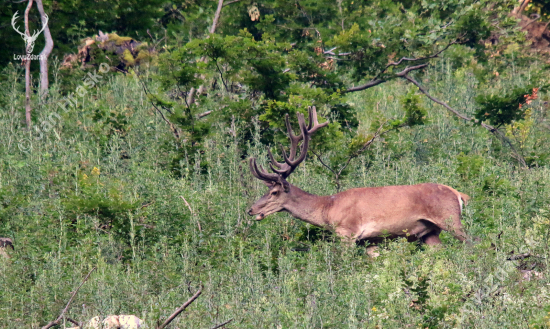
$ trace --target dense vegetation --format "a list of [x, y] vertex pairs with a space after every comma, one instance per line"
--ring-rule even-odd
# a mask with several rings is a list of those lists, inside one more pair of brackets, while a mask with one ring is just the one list
[[[170, 325], [174, 328], [209, 328], [233, 318], [226, 328], [545, 328], [550, 326], [549, 246], [550, 214], [550, 144], [548, 73], [544, 57], [528, 53], [525, 37], [508, 14], [515, 3], [464, 1], [313, 1], [293, 2], [273, 0], [262, 3], [238, 2], [225, 5], [214, 33], [210, 33], [217, 3], [146, 1], [142, 11], [130, 0], [113, 9], [104, 2], [44, 4], [52, 20], [59, 14], [73, 29], [51, 28], [60, 58], [69, 49], [76, 53], [81, 39], [103, 29], [117, 46], [133, 38], [142, 42], [137, 52], [116, 54], [98, 42], [89, 47], [85, 65], [51, 68], [50, 94], [44, 101], [33, 95], [33, 127], [27, 130], [24, 119], [24, 73], [18, 63], [3, 62], [0, 79], [0, 237], [12, 238], [15, 249], [0, 259], [0, 328], [39, 328], [57, 317], [84, 276], [96, 266], [66, 315], [81, 322], [98, 315], [136, 314], [153, 329], [203, 285], [203, 294]], [[471, 196], [462, 220], [469, 235], [476, 238], [471, 244], [460, 243], [444, 231], [442, 247], [430, 247], [402, 240], [384, 241], [378, 258], [368, 257], [364, 246], [350, 247], [332, 234], [279, 212], [257, 223], [245, 210], [265, 192], [265, 186], [249, 174], [248, 157], [255, 156], [265, 165], [268, 147], [285, 142], [283, 114], [306, 111], [313, 104], [330, 126], [313, 138], [311, 152], [289, 181], [311, 193], [323, 195], [354, 187], [434, 182], [448, 185]], [[63, 109], [57, 105], [80, 86], [86, 74], [99, 71], [101, 62], [111, 66], [75, 105]], [[79, 8], [97, 22], [68, 14]], [[528, 9], [544, 14], [544, 1]], [[12, 14], [6, 9], [0, 16], [8, 24]], [[451, 109], [430, 100], [426, 93]], [[404, 56], [411, 59], [391, 66]], [[421, 65], [405, 75], [399, 72]]]

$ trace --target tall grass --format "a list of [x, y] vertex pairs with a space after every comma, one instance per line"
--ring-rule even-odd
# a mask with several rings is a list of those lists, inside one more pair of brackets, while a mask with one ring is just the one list
[[[352, 248], [281, 212], [257, 223], [244, 212], [266, 189], [250, 175], [238, 149], [241, 135], [220, 124], [207, 143], [204, 154], [187, 155], [203, 159], [210, 165], [201, 168], [198, 161], [183, 161], [179, 164], [188, 177], [174, 177], [167, 168], [175, 149], [170, 145], [172, 137], [164, 121], [152, 110], [139, 85], [130, 77], [112, 74], [76, 111], [63, 115], [59, 125], [41, 140], [34, 139], [22, 126], [20, 110], [24, 101], [15, 73], [10, 88], [3, 89], [7, 105], [0, 110], [0, 135], [0, 236], [12, 237], [15, 247], [10, 259], [0, 259], [0, 328], [36, 328], [55, 319], [82, 278], [92, 267], [98, 267], [79, 292], [67, 316], [83, 321], [97, 315], [135, 314], [152, 327], [162, 321], [204, 284], [204, 294], [171, 324], [173, 328], [208, 328], [229, 319], [234, 319], [228, 327], [241, 328], [520, 328], [549, 326], [550, 298], [548, 260], [550, 170], [546, 167], [519, 170], [508, 159], [505, 147], [482, 128], [461, 122], [438, 106], [426, 101], [430, 121], [423, 127], [402, 130], [391, 138], [374, 144], [370, 151], [352, 162], [352, 172], [343, 179], [343, 188], [433, 182], [449, 185], [473, 197], [462, 218], [468, 233], [481, 239], [472, 245], [463, 245], [444, 232], [442, 248], [428, 248], [400, 240], [383, 243], [380, 257], [371, 260], [361, 247]], [[349, 96], [348, 102], [359, 109], [360, 129], [368, 131], [374, 116], [399, 117], [403, 115], [399, 100], [409, 87], [398, 81]], [[453, 74], [442, 64], [424, 77], [424, 83], [432, 87], [431, 92], [471, 116], [477, 81], [467, 71]], [[330, 175], [311, 157], [291, 177], [292, 183], [314, 194], [329, 194], [337, 192]], [[267, 159], [257, 133], [248, 153]], [[97, 118], [98, 108], [121, 116], [115, 122]], [[507, 261], [511, 252], [538, 255], [524, 260]], [[35, 108], [39, 120], [53, 110], [48, 104]], [[502, 91], [507, 84], [520, 83], [520, 76], [494, 88]], [[22, 151], [18, 144], [26, 138], [33, 147]], [[533, 107], [543, 117], [544, 104], [540, 102]], [[51, 100], [60, 98], [54, 86]], [[526, 274], [533, 275], [529, 281], [522, 279]]]

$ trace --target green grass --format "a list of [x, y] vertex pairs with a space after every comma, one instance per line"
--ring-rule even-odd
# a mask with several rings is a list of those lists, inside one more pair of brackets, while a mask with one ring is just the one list
[[[182, 160], [181, 167], [187, 178], [173, 177], [168, 168], [175, 151], [170, 145], [172, 136], [163, 120], [153, 112], [141, 89], [132, 78], [113, 74], [77, 110], [63, 116], [53, 132], [38, 142], [24, 129], [19, 110], [25, 106], [20, 91], [5, 89], [6, 106], [0, 110], [0, 236], [13, 238], [15, 247], [10, 260], [0, 259], [0, 328], [37, 328], [56, 318], [80, 281], [94, 267], [98, 267], [77, 295], [67, 316], [83, 322], [97, 315], [134, 314], [146, 321], [151, 329], [187, 300], [203, 284], [203, 295], [172, 323], [171, 328], [209, 328], [232, 317], [230, 328], [520, 328], [549, 326], [550, 296], [548, 257], [550, 170], [544, 166], [524, 170], [514, 166], [508, 149], [482, 128], [459, 121], [437, 105], [423, 100], [428, 112], [428, 124], [399, 132], [374, 145], [365, 155], [355, 160], [342, 182], [344, 188], [434, 182], [449, 185], [473, 197], [462, 218], [468, 233], [481, 239], [473, 245], [463, 245], [443, 232], [443, 248], [428, 248], [400, 240], [383, 243], [380, 257], [371, 260], [361, 247], [351, 248], [332, 238], [322, 239], [315, 229], [281, 212], [257, 223], [245, 211], [265, 190], [264, 185], [249, 174], [246, 160], [240, 157], [240, 134], [236, 137], [221, 125], [207, 142], [204, 154], [187, 156], [210, 164], [202, 168]], [[350, 95], [348, 101], [359, 109], [360, 129], [367, 131], [375, 117], [403, 117], [400, 99], [409, 88], [397, 82]], [[444, 65], [429, 72], [431, 92], [470, 116], [474, 113], [475, 79], [467, 74], [448, 74]], [[312, 156], [293, 175], [290, 182], [314, 194], [329, 194], [337, 192], [331, 177]], [[257, 135], [250, 145], [250, 153], [266, 161], [266, 152]], [[540, 100], [533, 105], [536, 121], [545, 118], [545, 105]], [[523, 280], [520, 269], [541, 272], [542, 279]], [[510, 252], [541, 255], [524, 260], [508, 261]], [[49, 106], [35, 107], [38, 123], [49, 114]], [[23, 153], [17, 144], [28, 137], [33, 148]], [[99, 108], [114, 113], [109, 120], [95, 116]], [[194, 213], [188, 209], [181, 197], [188, 201]], [[51, 98], [58, 98], [54, 84]]]

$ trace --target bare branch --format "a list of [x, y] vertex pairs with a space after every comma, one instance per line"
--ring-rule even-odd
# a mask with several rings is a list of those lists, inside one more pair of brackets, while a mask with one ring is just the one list
[[157, 327], [157, 329], [162, 329], [169, 325], [178, 315], [182, 312], [192, 303], [199, 297], [202, 292], [202, 285], [197, 292], [188, 300], [171, 315], [171, 316], [166, 319], [164, 323]]
[[72, 293], [71, 297], [63, 310], [57, 319], [51, 322], [45, 326], [40, 329], [47, 329], [59, 324], [59, 323], [69, 308], [75, 296], [84, 283], [85, 283], [91, 274], [96, 268], [95, 266], [87, 275], [83, 280], [76, 290]]
[[207, 116], [213, 112], [210, 110], [205, 112], [204, 112], [200, 114], [198, 114], [198, 117], [201, 118]]
[[513, 255], [507, 258], [507, 260], [517, 260], [524, 259], [528, 258], [532, 256], [530, 253], [522, 253], [524, 254]]
[[[420, 91], [426, 95], [430, 100], [443, 106], [448, 110], [458, 117], [467, 121], [475, 121], [475, 120], [464, 115], [450, 107], [448, 104], [437, 99], [429, 94], [416, 80], [409, 76], [409, 75], [406, 74], [402, 76], [404, 78], [418, 87]], [[495, 130], [492, 126], [491, 129]]]
[[325, 54], [335, 55], [333, 51], [338, 47], [334, 47], [329, 50], [322, 52]]
[[[192, 217], [195, 217], [195, 214], [190, 205], [187, 201], [183, 196], [180, 196], [180, 197], [185, 203], [189, 210], [190, 210]], [[197, 223], [199, 231], [202, 232], [202, 229], [199, 221], [197, 218]]]
[[[437, 57], [451, 46], [455, 44], [460, 44], [459, 40], [463, 37], [462, 36], [448, 43], [445, 47], [431, 55], [423, 57], [414, 58], [402, 57], [399, 61], [390, 63], [370, 81], [363, 85], [347, 89], [342, 93], [354, 92], [364, 90], [375, 86], [385, 82], [396, 77], [403, 77], [410, 72], [414, 70], [418, 70], [423, 68], [429, 65], [428, 63], [421, 64], [410, 67], [406, 67], [403, 71], [396, 73], [394, 77], [392, 77], [385, 79], [380, 78], [382, 74], [386, 72], [389, 67], [393, 66], [397, 66], [407, 61], [408, 62], [418, 61], [431, 59]], [[329, 51], [330, 53], [334, 48]]]
[[353, 53], [350, 52], [342, 53], [335, 54], [333, 51], [338, 47], [334, 47], [331, 49], [323, 52], [323, 54], [326, 54], [334, 56], [347, 56]]
[[155, 41], [150, 32], [148, 28], [147, 31], [147, 33], [150, 37], [152, 39], [152, 43], [154, 43], [153, 47], [153, 51], [156, 51], [156, 48], [160, 43], [161, 42], [166, 38], [166, 36], [160, 39], [159, 40], [159, 41], [155, 43]]
[[321, 156], [313, 151], [311, 152], [315, 155], [322, 165], [334, 174], [337, 191], [340, 191], [341, 186], [340, 182], [340, 178], [342, 173], [353, 159], [360, 155], [364, 151], [375, 141], [375, 139], [388, 132], [394, 129], [392, 129], [381, 132], [382, 128], [387, 122], [386, 120], [378, 129], [372, 138], [364, 144], [362, 148], [349, 156], [345, 164], [340, 168], [338, 172], [337, 172], [329, 166], [323, 162]]
[[[168, 120], [166, 118], [160, 109], [154, 104], [152, 100], [151, 99], [151, 104], [161, 116], [164, 121], [169, 125], [177, 140], [178, 139], [180, 138], [179, 133], [176, 127]], [[136, 71], [135, 75], [142, 86], [142, 87], [144, 91], [148, 96], [150, 94], [145, 84], [140, 78]]]
[[190, 206], [190, 205], [187, 201], [183, 196], [180, 196], [180, 197], [185, 203], [189, 210], [190, 210], [191, 214], [193, 214], [193, 210], [192, 209]]
[[140, 205], [140, 209], [146, 208], [147, 207], [155, 203], [155, 201], [153, 201], [148, 203], [147, 203], [141, 206]]
[[421, 69], [426, 67], [430, 64], [428, 63], [423, 63], [425, 64], [421, 64], [410, 67], [407, 66], [403, 71], [397, 73], [396, 76], [399, 77], [403, 77], [412, 71]]
[[218, 64], [217, 59], [215, 63], [218, 70], [220, 74], [220, 77], [225, 88], [226, 92], [229, 92], [227, 85], [223, 77], [223, 74]]
[[524, 159], [521, 155], [516, 149], [512, 142], [500, 131], [494, 127], [478, 120], [473, 118], [470, 118], [463, 114], [452, 108], [446, 103], [437, 99], [428, 93], [416, 80], [406, 74], [401, 77], [417, 86], [421, 92], [427, 96], [430, 100], [443, 106], [452, 113], [458, 117], [464, 120], [473, 122], [478, 123], [483, 127], [492, 133], [500, 139], [508, 144], [512, 150], [515, 155], [515, 158], [521, 163], [522, 167], [527, 168], [527, 165]]
[[[445, 29], [451, 25], [456, 21], [454, 20], [450, 20], [450, 21], [443, 25], [444, 26], [439, 27], [439, 32], [440, 31]], [[429, 33], [433, 33], [438, 31], [438, 30], [433, 30], [429, 31]]]
[[445, 47], [433, 54], [428, 56], [415, 58], [402, 57], [399, 61], [395, 62], [392, 62], [386, 65], [386, 67], [374, 78], [376, 79], [377, 78], [386, 71], [389, 67], [393, 66], [397, 66], [401, 64], [402, 62], [407, 61], [418, 61], [430, 59], [438, 57], [441, 53], [448, 49], [452, 45], [460, 43], [457, 39], [450, 42], [445, 46]]
[[239, 0], [232, 0], [234, 1], [229, 1], [223, 4], [223, 7], [227, 6], [234, 3], [241, 1]]
[[349, 88], [342, 92], [346, 93], [359, 91], [367, 89], [383, 83], [387, 81], [388, 80], [378, 79], [374, 79], [376, 80], [372, 80], [363, 85], [355, 87]]
[[336, 176], [338, 176], [338, 175], [335, 170], [334, 170], [329, 166], [322, 160], [321, 156], [314, 151], [312, 150], [311, 152], [315, 155], [321, 164], [330, 171]]
[[343, 171], [348, 166], [352, 159], [358, 156], [359, 155], [369, 147], [375, 140], [377, 138], [381, 135], [381, 131], [383, 127], [387, 122], [382, 123], [372, 138], [358, 151], [351, 155], [350, 156], [344, 166], [339, 170], [338, 175], [339, 177]]
[[228, 320], [222, 323], [211, 328], [212, 329], [216, 329], [220, 328], [229, 323], [233, 321], [233, 319], [229, 319], [231, 320]]
[[66, 318], [67, 320], [68, 321], [76, 325], [80, 328], [82, 328], [83, 324], [78, 322], [75, 320], [68, 317]]

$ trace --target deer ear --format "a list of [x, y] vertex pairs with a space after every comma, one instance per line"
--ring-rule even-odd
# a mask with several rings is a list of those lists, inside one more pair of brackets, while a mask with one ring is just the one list
[[285, 193], [288, 193], [290, 190], [290, 184], [288, 182], [284, 181], [283, 184], [282, 183]]
[[261, 181], [269, 188], [273, 188], [275, 185], [275, 183], [271, 181]]

